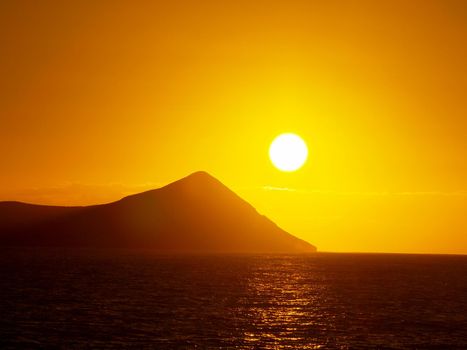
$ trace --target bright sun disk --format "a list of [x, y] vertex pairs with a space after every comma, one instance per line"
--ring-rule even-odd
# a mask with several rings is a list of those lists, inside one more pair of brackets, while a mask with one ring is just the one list
[[275, 167], [282, 171], [290, 172], [299, 169], [306, 161], [308, 154], [308, 149], [306, 144], [300, 136], [292, 133], [285, 133], [276, 137], [271, 144], [269, 151], [269, 156], [271, 161]]

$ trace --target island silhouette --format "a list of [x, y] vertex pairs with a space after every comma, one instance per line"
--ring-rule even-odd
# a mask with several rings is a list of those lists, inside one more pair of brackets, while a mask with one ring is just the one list
[[317, 247], [286, 232], [265, 216], [259, 214], [255, 208], [208, 173], [200, 171], [160, 188], [129, 196], [112, 203], [80, 207], [66, 207], [29, 204], [18, 202], [0, 202], [0, 246], [13, 246], [139, 248], [145, 248], [164, 253], [299, 253], [315, 252]]

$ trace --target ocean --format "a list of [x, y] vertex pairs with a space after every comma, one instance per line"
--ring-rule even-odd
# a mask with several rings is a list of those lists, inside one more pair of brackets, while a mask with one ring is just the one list
[[305, 255], [160, 256], [149, 252], [14, 248], [0, 250], [0, 349], [87, 349], [91, 348], [108, 349], [120, 348], [147, 349], [451, 349], [467, 349], [467, 256], [372, 254], [341, 254], [321, 253]]

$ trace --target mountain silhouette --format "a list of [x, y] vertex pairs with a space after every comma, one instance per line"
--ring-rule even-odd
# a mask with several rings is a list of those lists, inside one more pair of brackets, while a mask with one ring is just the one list
[[161, 188], [126, 197], [118, 201], [107, 204], [79, 207], [66, 207], [35, 205], [16, 202], [0, 202], [0, 246], [54, 246], [77, 247], [134, 247], [151, 249], [162, 252], [272, 253], [276, 252], [291, 253], [313, 252], [317, 249], [310, 244], [284, 231], [266, 217], [261, 215], [249, 204], [212, 176], [204, 172], [197, 172]]

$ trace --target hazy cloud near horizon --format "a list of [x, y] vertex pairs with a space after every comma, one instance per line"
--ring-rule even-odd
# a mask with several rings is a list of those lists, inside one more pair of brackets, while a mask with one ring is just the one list
[[467, 195], [467, 190], [453, 191], [409, 191], [393, 192], [371, 191], [335, 191], [316, 189], [292, 188], [283, 187], [267, 186], [263, 186], [262, 189], [266, 191], [271, 191], [292, 192], [300, 194], [310, 194], [341, 195], [348, 196], [346, 195], [367, 196], [408, 196], [412, 195], [417, 196], [465, 196]]
[[[154, 182], [149, 182], [138, 184], [126, 184], [118, 183], [98, 184], [71, 182], [51, 187], [40, 187], [17, 189], [16, 190], [0, 189], [0, 201], [20, 201], [38, 204], [55, 205], [88, 205], [105, 203], [117, 200], [126, 196], [153, 189], [160, 188], [166, 184]], [[314, 196], [368, 196], [467, 196], [467, 190], [462, 190], [453, 192], [433, 191], [422, 191], [410, 192], [406, 191], [396, 192], [371, 192], [359, 191], [348, 192], [306, 188], [292, 188], [266, 185], [257, 187], [243, 187], [239, 188], [240, 192], [244, 190], [251, 191], [279, 192], [299, 195]]]
[[106, 203], [117, 200], [129, 195], [160, 187], [163, 184], [150, 182], [139, 184], [133, 184], [127, 185], [119, 183], [97, 184], [75, 183], [70, 182], [51, 187], [40, 187], [19, 189], [14, 191], [5, 189], [0, 190], [0, 200], [5, 201], [5, 200], [20, 201], [38, 204], [57, 205], [86, 205]]

